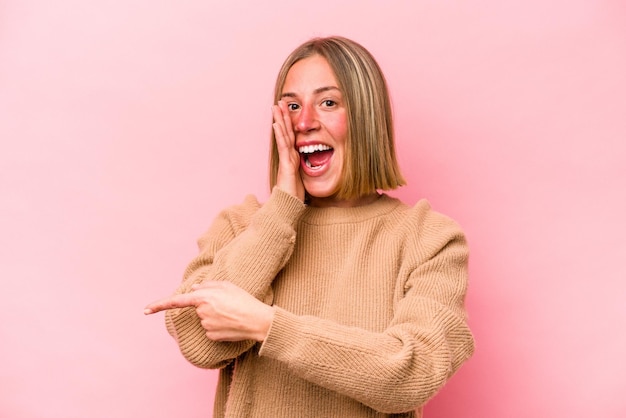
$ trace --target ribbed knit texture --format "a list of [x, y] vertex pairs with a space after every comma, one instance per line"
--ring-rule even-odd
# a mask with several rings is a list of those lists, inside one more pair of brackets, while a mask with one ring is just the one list
[[275, 188], [267, 203], [260, 205], [254, 197], [248, 197], [242, 204], [223, 211], [206, 234], [199, 240], [200, 254], [187, 268], [179, 293], [188, 291], [192, 284], [204, 280], [229, 280], [265, 302], [275, 306], [275, 317], [265, 342], [261, 344], [250, 341], [234, 343], [214, 342], [207, 339], [193, 308], [167, 311], [166, 318], [167, 330], [175, 337], [184, 356], [198, 367], [221, 369], [213, 417], [420, 417], [422, 407], [473, 352], [473, 338], [467, 326], [464, 304], [467, 282], [468, 249], [463, 233], [455, 222], [431, 209], [425, 200], [412, 207], [385, 195], [370, 205], [353, 208], [313, 208]]

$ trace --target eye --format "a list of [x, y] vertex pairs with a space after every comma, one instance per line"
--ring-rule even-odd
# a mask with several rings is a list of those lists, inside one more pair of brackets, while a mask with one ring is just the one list
[[336, 106], [336, 102], [333, 100], [327, 99], [322, 102], [322, 106], [328, 107], [332, 107]]
[[301, 107], [296, 103], [288, 103], [287, 106], [288, 110], [293, 111], [295, 111], [299, 109]]

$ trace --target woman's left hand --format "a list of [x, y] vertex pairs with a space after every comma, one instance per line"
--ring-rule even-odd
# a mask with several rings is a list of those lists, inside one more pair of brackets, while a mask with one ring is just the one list
[[275, 312], [272, 307], [263, 303], [239, 287], [227, 281], [208, 281], [201, 284], [194, 285], [191, 292], [171, 296], [154, 302], [146, 306], [144, 313], [148, 315], [165, 310], [177, 308], [194, 307], [208, 338], [215, 341], [235, 341], [250, 340], [263, 341], [267, 335]]

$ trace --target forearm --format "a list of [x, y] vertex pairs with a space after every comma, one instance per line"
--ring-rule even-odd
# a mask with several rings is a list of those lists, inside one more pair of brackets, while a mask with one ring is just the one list
[[225, 342], [213, 341], [208, 338], [193, 307], [178, 309], [173, 309], [166, 312], [165, 317], [166, 328], [172, 337], [176, 340], [180, 350], [184, 357], [192, 364], [198, 367], [214, 369], [221, 368], [225, 366], [241, 354], [249, 350], [256, 342], [252, 340], [234, 342]]
[[271, 283], [290, 258], [296, 241], [295, 224], [304, 210], [305, 206], [302, 202], [278, 189], [274, 189], [269, 201], [253, 215], [248, 226], [225, 246], [216, 251], [210, 271], [206, 276], [205, 280], [221, 280], [230, 281], [266, 303], [272, 303], [268, 298]]
[[[265, 303], [272, 304], [271, 283], [276, 275], [283, 267], [291, 255], [295, 241], [294, 223], [304, 208], [302, 203], [276, 189], [267, 204], [254, 213], [248, 223], [245, 219], [240, 219], [236, 213], [225, 215], [225, 219], [217, 220], [218, 225], [212, 227], [204, 242], [201, 254], [192, 261], [185, 272], [184, 279], [175, 293], [188, 293], [193, 285], [209, 280], [231, 282]], [[170, 309], [166, 313], [166, 325], [169, 333], [176, 339], [183, 354], [191, 363], [199, 367], [210, 368], [222, 367], [235, 357], [248, 350], [256, 343], [252, 340], [237, 342], [219, 342], [209, 339], [194, 309]]]
[[[333, 321], [307, 316], [297, 316], [277, 308], [276, 315], [268, 336], [258, 354], [284, 362], [295, 375], [354, 399], [378, 411], [388, 413], [399, 413], [414, 409], [424, 403], [437, 392], [456, 369], [473, 352], [473, 339], [464, 321], [444, 308], [423, 325], [407, 324], [390, 328], [382, 333], [341, 325]], [[433, 307], [423, 307], [429, 310]]]

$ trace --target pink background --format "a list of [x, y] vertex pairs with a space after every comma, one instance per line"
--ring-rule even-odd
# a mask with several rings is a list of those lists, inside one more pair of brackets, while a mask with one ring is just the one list
[[471, 285], [467, 303], [478, 347], [475, 355], [426, 408], [426, 417], [516, 418], [529, 417], [626, 417], [626, 179], [626, 7], [622, 1], [579, 0], [473, 1], [418, 1], [214, 2], [206, 0], [154, 1], [0, 0], [0, 416], [10, 418], [210, 417], [216, 374], [188, 366], [164, 329], [162, 316], [143, 317], [143, 305], [172, 291], [195, 250], [195, 240], [220, 210], [252, 192], [265, 199], [271, 92], [280, 63], [293, 48], [313, 35], [341, 34], [361, 42], [377, 57], [389, 80], [396, 116], [400, 161], [410, 184], [395, 194], [412, 204], [422, 197], [463, 224], [472, 246]]

